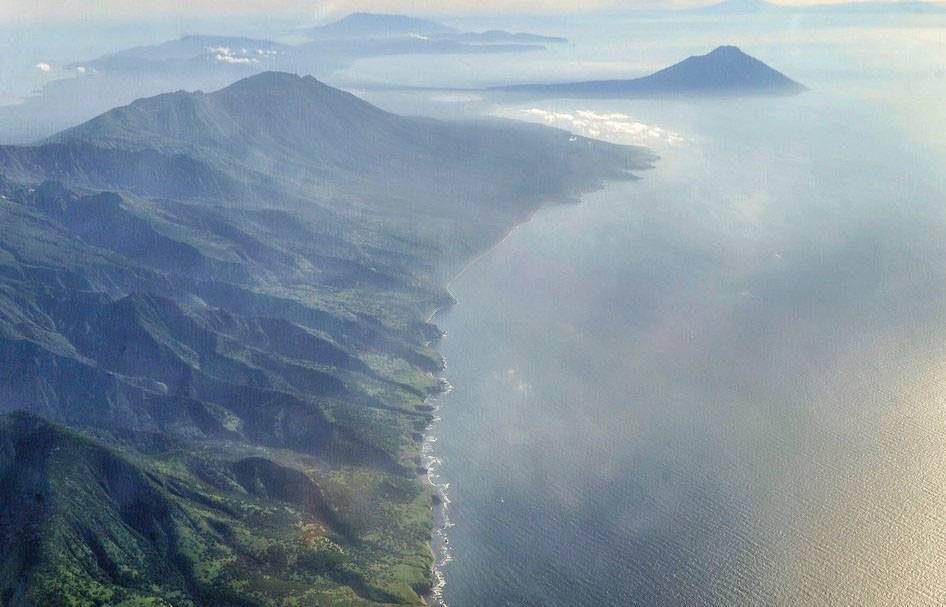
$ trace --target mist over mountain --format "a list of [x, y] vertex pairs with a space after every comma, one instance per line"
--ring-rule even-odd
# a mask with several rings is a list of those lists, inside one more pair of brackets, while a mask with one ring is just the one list
[[946, 15], [946, 8], [938, 4], [916, 0], [909, 0], [889, 2], [881, 1], [849, 2], [795, 5], [774, 3], [763, 0], [727, 0], [720, 2], [685, 10], [690, 14], [705, 15], [785, 15], [790, 14], [798, 16], [869, 16], [925, 14], [934, 15]]
[[462, 48], [462, 44], [486, 45], [531, 44], [557, 44], [567, 42], [564, 38], [524, 32], [513, 32], [497, 29], [480, 32], [465, 32], [453, 27], [433, 21], [396, 14], [380, 14], [363, 12], [349, 15], [337, 21], [321, 26], [304, 30], [305, 34], [317, 40], [353, 39], [362, 41], [389, 38], [406, 38], [436, 40], [442, 42], [451, 41], [457, 44], [457, 48]]
[[455, 54], [517, 53], [544, 50], [542, 45], [564, 43], [565, 39], [521, 32], [509, 32], [502, 30], [493, 30], [485, 32], [465, 32], [437, 22], [396, 14], [354, 13], [335, 22], [302, 31], [312, 42], [298, 46], [298, 51], [319, 54], [342, 54], [354, 57], [423, 54]]
[[946, 8], [940, 4], [915, 0], [907, 0], [891, 2], [853, 2], [830, 4], [818, 4], [800, 8], [800, 12], [824, 15], [908, 15], [920, 14], [939, 15], [946, 15]]
[[176, 92], [136, 101], [32, 146], [0, 146], [0, 276], [0, 360], [0, 412], [24, 411], [0, 419], [1, 547], [0, 589], [14, 605], [175, 600], [183, 604], [234, 606], [289, 604], [418, 604], [430, 584], [431, 488], [422, 483], [421, 439], [433, 412], [425, 397], [438, 392], [442, 361], [430, 345], [440, 331], [426, 321], [433, 310], [452, 301], [443, 286], [448, 277], [545, 202], [570, 200], [610, 179], [628, 179], [654, 159], [646, 150], [604, 144], [548, 128], [497, 121], [447, 122], [396, 116], [310, 77], [268, 71], [212, 93]]
[[524, 32], [510, 32], [502, 30], [489, 30], [481, 32], [466, 32], [453, 35], [453, 39], [460, 42], [478, 44], [564, 44], [569, 42], [567, 38], [555, 36], [551, 36]]
[[104, 69], [119, 64], [122, 60], [141, 59], [152, 61], [191, 60], [205, 56], [234, 57], [234, 60], [244, 58], [248, 61], [260, 62], [274, 55], [287, 52], [291, 47], [268, 40], [231, 36], [185, 35], [178, 39], [152, 45], [135, 47], [106, 55], [98, 59], [84, 62], [83, 65]]
[[688, 12], [695, 14], [716, 15], [764, 14], [775, 13], [781, 12], [785, 7], [765, 0], [725, 0], [721, 2], [688, 9]]
[[85, 120], [116, 106], [171, 90], [216, 90], [255, 73], [278, 70], [311, 74], [330, 79], [360, 59], [404, 55], [473, 55], [535, 53], [545, 50], [547, 45], [564, 43], [565, 39], [528, 33], [497, 30], [485, 32], [463, 32], [435, 22], [403, 16], [356, 13], [333, 24], [306, 29], [289, 44], [258, 37], [206, 35], [188, 35], [156, 44], [139, 46], [100, 56], [71, 61], [62, 77], [51, 82], [19, 104], [0, 107], [0, 143], [29, 143]]
[[553, 84], [529, 84], [490, 88], [493, 92], [545, 96], [578, 97], [621, 97], [761, 95], [794, 95], [804, 91], [805, 87], [733, 46], [722, 46], [705, 55], [692, 56], [676, 64], [645, 77], [626, 80], [606, 80]]
[[453, 34], [459, 32], [455, 28], [429, 20], [395, 14], [380, 14], [361, 12], [357, 12], [329, 24], [305, 30], [308, 35], [321, 38], [370, 38], [413, 35], [422, 36], [431, 36]]

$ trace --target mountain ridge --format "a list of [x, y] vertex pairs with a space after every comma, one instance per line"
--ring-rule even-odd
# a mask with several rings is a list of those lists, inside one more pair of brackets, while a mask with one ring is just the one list
[[35, 146], [0, 146], [0, 399], [0, 423], [0, 478], [11, 490], [0, 495], [0, 594], [10, 606], [173, 603], [185, 607], [269, 607], [273, 605], [420, 605], [431, 586], [430, 532], [434, 490], [424, 482], [423, 433], [434, 416], [427, 397], [440, 391], [443, 362], [431, 345], [442, 333], [429, 322], [431, 312], [452, 302], [444, 285], [458, 270], [544, 204], [570, 201], [610, 179], [632, 179], [655, 160], [649, 151], [586, 139], [543, 126], [501, 121], [451, 122], [396, 116], [309, 77], [266, 72], [211, 93], [180, 91], [134, 101]]
[[[279, 72], [263, 72], [211, 93], [175, 93], [137, 100], [54, 136], [48, 142], [137, 151], [149, 148], [168, 156], [191, 159], [231, 182], [267, 197], [277, 189], [290, 197], [368, 199], [437, 214], [443, 213], [443, 179], [434, 179], [434, 172], [446, 177], [481, 198], [488, 207], [505, 213], [492, 202], [497, 178], [509, 183], [521, 181], [520, 170], [544, 176], [549, 195], [560, 187], [563, 175], [587, 175], [588, 187], [599, 181], [598, 174], [620, 179], [625, 166], [636, 166], [623, 147], [572, 136], [564, 131], [524, 124], [487, 119], [464, 121], [444, 121], [394, 115], [310, 76]], [[598, 166], [575, 170], [574, 162], [588, 163], [593, 157]], [[525, 202], [501, 201], [511, 211]], [[470, 208], [450, 210], [468, 217]]]

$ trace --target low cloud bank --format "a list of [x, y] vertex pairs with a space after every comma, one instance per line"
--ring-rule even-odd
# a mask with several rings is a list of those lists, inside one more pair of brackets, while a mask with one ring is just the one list
[[640, 122], [623, 113], [604, 113], [587, 110], [580, 110], [565, 112], [552, 111], [539, 108], [532, 108], [522, 111], [534, 119], [539, 120], [549, 125], [569, 130], [577, 134], [589, 137], [640, 144], [651, 144], [655, 143], [678, 144], [685, 142], [685, 138], [678, 133]]
[[207, 51], [212, 54], [216, 61], [222, 63], [238, 65], [255, 64], [261, 59], [269, 58], [279, 54], [277, 50], [263, 49], [245, 49], [247, 48], [235, 49], [224, 46], [219, 47], [207, 47]]

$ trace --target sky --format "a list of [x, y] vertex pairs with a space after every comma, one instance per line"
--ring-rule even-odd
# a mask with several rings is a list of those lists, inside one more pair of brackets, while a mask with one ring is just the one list
[[[229, 0], [225, 5], [225, 14], [311, 15], [316, 16], [360, 10], [383, 12], [422, 13], [463, 13], [521, 11], [564, 11], [593, 8], [609, 8], [638, 5], [653, 0], [635, 0], [631, 2], [610, 0], [350, 0]], [[119, 18], [140, 17], [146, 15], [163, 16], [176, 15], [210, 16], [221, 12], [221, 2], [217, 0], [193, 0], [187, 1], [161, 0], [25, 0], [3, 0], [0, 4], [0, 22], [29, 21], [44, 19]]]
[[[230, 0], [223, 2], [216, 0], [1, 0], [0, 5], [0, 23], [32, 22], [50, 20], [65, 21], [79, 19], [131, 18], [177, 16], [211, 17], [224, 13], [229, 15], [308, 16], [314, 18], [359, 10], [385, 12], [445, 14], [516, 12], [564, 12], [581, 10], [712, 4], [715, 0]], [[778, 4], [800, 4], [825, 3], [838, 0], [778, 0]]]

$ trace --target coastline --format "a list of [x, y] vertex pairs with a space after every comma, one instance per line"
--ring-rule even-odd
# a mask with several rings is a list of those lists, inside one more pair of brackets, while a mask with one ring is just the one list
[[[446, 378], [447, 362], [441, 354], [441, 376], [437, 378], [441, 389], [425, 398], [424, 404], [431, 407], [431, 420], [424, 429], [421, 450], [425, 472], [424, 480], [433, 491], [432, 520], [430, 547], [433, 563], [431, 569], [432, 583], [429, 590], [420, 597], [430, 607], [449, 607], [443, 596], [447, 581], [444, 567], [453, 561], [447, 532], [453, 525], [449, 517], [449, 482], [445, 482], [439, 475], [440, 459], [433, 452], [438, 439], [434, 430], [440, 421], [440, 398], [452, 392], [453, 387]], [[557, 201], [551, 200], [540, 204], [527, 215], [523, 221], [513, 224], [502, 237], [468, 262], [453, 276], [448, 280], [444, 288], [451, 303], [435, 307], [424, 322], [435, 325], [434, 318], [449, 309], [458, 302], [449, 287], [470, 268], [505, 242], [517, 228], [530, 223], [539, 211], [555, 204], [569, 204], [569, 201]], [[584, 195], [571, 203], [580, 204]], [[438, 327], [440, 334], [440, 340], [446, 333]], [[599, 187], [586, 193], [603, 188], [606, 184]], [[433, 345], [434, 339], [428, 345]]]
[[[454, 560], [450, 548], [447, 532], [453, 525], [449, 517], [449, 482], [443, 481], [438, 472], [441, 461], [433, 452], [438, 439], [434, 430], [440, 421], [440, 397], [448, 395], [454, 389], [446, 378], [447, 362], [441, 354], [440, 390], [425, 397], [424, 404], [431, 408], [431, 419], [424, 430], [421, 449], [425, 471], [424, 480], [433, 491], [432, 522], [430, 548], [433, 561], [431, 572], [432, 583], [429, 590], [420, 596], [428, 607], [449, 607], [442, 596], [447, 582], [444, 567]], [[575, 198], [549, 199], [537, 205], [522, 221], [515, 223], [495, 242], [462, 266], [460, 270], [448, 280], [444, 287], [449, 299], [449, 303], [435, 307], [424, 322], [436, 325], [435, 318], [458, 303], [449, 287], [478, 262], [504, 243], [520, 227], [530, 224], [538, 212], [555, 205], [582, 204], [586, 196], [599, 191], [621, 179], [611, 179], [578, 194]], [[427, 343], [431, 345], [447, 334], [438, 326], [440, 337]], [[641, 179], [633, 173], [629, 173], [631, 180]]]

